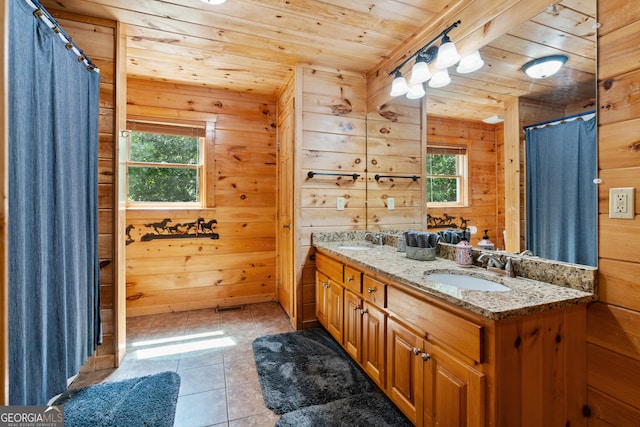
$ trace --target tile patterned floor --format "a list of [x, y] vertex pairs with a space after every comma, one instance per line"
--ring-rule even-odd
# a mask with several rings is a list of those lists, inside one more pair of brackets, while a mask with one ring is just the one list
[[82, 374], [71, 386], [81, 386], [102, 381], [115, 381], [169, 370], [179, 372], [181, 383], [174, 426], [179, 427], [232, 427], [273, 426], [279, 417], [265, 407], [254, 361], [251, 343], [257, 337], [270, 334], [292, 331], [285, 313], [278, 303], [262, 303], [243, 306], [243, 310], [217, 312], [211, 309], [127, 318], [127, 354], [118, 370]]

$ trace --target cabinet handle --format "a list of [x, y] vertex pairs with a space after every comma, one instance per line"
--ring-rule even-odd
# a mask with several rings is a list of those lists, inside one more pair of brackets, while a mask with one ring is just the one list
[[421, 349], [419, 348], [413, 348], [413, 354], [417, 356], [421, 353]]
[[283, 225], [283, 228], [287, 229], [291, 229], [291, 224], [285, 224], [287, 225]]
[[325, 282], [322, 284], [325, 289], [326, 289], [330, 288], [330, 284], [329, 286], [328, 282]]
[[369, 312], [365, 309], [364, 309], [362, 310], [361, 311], [361, 315], [364, 315], [368, 313]]
[[421, 356], [423, 360], [424, 361], [428, 361], [431, 357], [432, 356], [428, 353], [422, 353]]
[[349, 276], [348, 278], [347, 276], [347, 281], [350, 282], [354, 280], [353, 276]]
[[369, 288], [367, 289], [368, 293], [372, 294], [371, 293], [375, 292], [375, 288]]
[[355, 305], [353, 307], [354, 312], [355, 311], [359, 310], [359, 306]]

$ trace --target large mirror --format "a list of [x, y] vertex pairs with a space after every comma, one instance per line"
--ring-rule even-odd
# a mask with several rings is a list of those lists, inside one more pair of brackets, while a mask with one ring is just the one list
[[[444, 224], [448, 221], [459, 227], [467, 223], [476, 227], [479, 231], [471, 238], [475, 244], [482, 238], [484, 229], [488, 229], [490, 238], [498, 248], [504, 248], [505, 211], [511, 207], [504, 205], [505, 182], [503, 146], [504, 124], [499, 122], [505, 115], [506, 99], [515, 99], [518, 106], [521, 149], [519, 213], [520, 221], [520, 250], [529, 249], [527, 238], [528, 212], [526, 150], [524, 126], [552, 121], [595, 110], [597, 89], [596, 72], [596, 0], [564, 0], [549, 7], [542, 13], [483, 47], [480, 52], [485, 64], [481, 69], [469, 74], [460, 74], [450, 67], [451, 84], [437, 90], [426, 85], [426, 99], [420, 100], [426, 104], [426, 143], [428, 147], [446, 146], [466, 147], [468, 158], [466, 173], [471, 175], [461, 207], [453, 203], [428, 206], [427, 218], [434, 226]], [[528, 61], [552, 55], [566, 55], [567, 61], [556, 75], [542, 79], [534, 79], [524, 74], [522, 68]], [[579, 244], [596, 247], [597, 233], [583, 230]], [[406, 108], [407, 101], [394, 98], [385, 108], [389, 110]], [[545, 239], [564, 239], [567, 233], [557, 233]], [[595, 202], [590, 208], [597, 219], [597, 196]], [[379, 115], [380, 111], [369, 113], [368, 118]], [[574, 192], [572, 188], [567, 188], [568, 193]], [[455, 35], [452, 31], [451, 37], [455, 42]], [[585, 260], [584, 264], [596, 265]], [[553, 254], [545, 257], [554, 259]]]

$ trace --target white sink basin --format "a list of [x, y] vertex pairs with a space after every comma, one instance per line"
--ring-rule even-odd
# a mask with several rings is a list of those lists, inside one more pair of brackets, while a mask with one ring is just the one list
[[368, 250], [373, 248], [369, 246], [351, 245], [344, 245], [342, 246], [338, 246], [338, 249], [349, 250]]
[[466, 275], [450, 273], [437, 273], [435, 274], [429, 274], [425, 275], [425, 278], [432, 281], [446, 285], [469, 290], [474, 290], [498, 292], [510, 291], [510, 288], [499, 283], [476, 277]]

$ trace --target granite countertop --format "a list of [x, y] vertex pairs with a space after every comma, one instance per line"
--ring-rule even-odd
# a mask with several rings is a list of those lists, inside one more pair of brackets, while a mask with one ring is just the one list
[[[314, 240], [314, 246], [318, 249], [339, 257], [355, 266], [359, 266], [383, 275], [396, 282], [419, 289], [427, 293], [490, 319], [496, 320], [578, 304], [584, 304], [597, 299], [593, 293], [521, 277], [512, 278], [488, 272], [484, 268], [476, 267], [465, 268], [457, 266], [454, 261], [438, 257], [433, 261], [418, 261], [407, 258], [405, 252], [398, 252], [396, 247], [387, 245], [373, 245], [369, 242], [360, 240], [328, 241], [318, 241]], [[500, 292], [468, 290], [435, 282], [425, 278], [425, 273], [458, 273], [487, 279], [510, 287], [510, 291]], [[339, 248], [343, 246], [372, 246], [367, 250], [358, 250]]]

